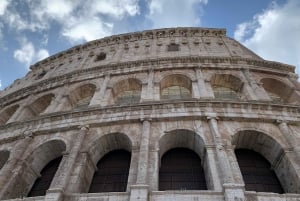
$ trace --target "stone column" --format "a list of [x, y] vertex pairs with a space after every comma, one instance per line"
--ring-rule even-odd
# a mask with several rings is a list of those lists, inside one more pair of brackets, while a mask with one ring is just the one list
[[195, 70], [196, 72], [197, 83], [199, 92], [199, 95], [201, 99], [212, 99], [214, 97], [213, 94], [212, 90], [209, 91], [206, 85], [204, 77], [200, 68], [199, 68]]
[[149, 189], [148, 180], [148, 169], [149, 149], [149, 143], [151, 128], [150, 120], [142, 119], [142, 132], [140, 142], [139, 156], [138, 163], [137, 178], [136, 185], [131, 185], [130, 190], [130, 201], [138, 201], [136, 200], [143, 201], [141, 200], [146, 201], [148, 200], [148, 187]]
[[249, 69], [245, 69], [247, 70], [243, 70], [244, 75], [247, 80], [249, 84], [249, 85], [254, 93], [255, 97], [256, 95], [256, 100], [260, 100], [269, 101], [271, 100], [261, 85], [262, 84], [257, 83], [253, 78], [251, 73], [250, 73]]
[[8, 190], [12, 187], [13, 187], [13, 183], [16, 182], [18, 177], [20, 173], [20, 171], [15, 171], [21, 169], [22, 169], [23, 166], [22, 161], [24, 154], [28, 148], [33, 139], [33, 135], [31, 131], [25, 131], [23, 134], [24, 138], [18, 142], [14, 148], [15, 152], [12, 157], [11, 160], [7, 161], [7, 163], [0, 172], [0, 201], [4, 198], [7, 191]]
[[200, 99], [199, 89], [198, 82], [199, 81], [192, 81], [192, 93], [191, 91], [192, 95], [192, 98]]
[[74, 140], [72, 144], [72, 147], [69, 153], [64, 154], [63, 158], [53, 180], [49, 189], [47, 192], [45, 199], [46, 200], [58, 201], [62, 200], [64, 192], [67, 187], [70, 178], [77, 158], [78, 156], [83, 143], [84, 139], [88, 132], [88, 126], [82, 126], [79, 131], [78, 135]]
[[213, 135], [214, 142], [216, 146], [216, 152], [219, 164], [220, 172], [221, 170], [221, 176], [224, 184], [225, 183], [231, 183], [233, 182], [233, 178], [231, 169], [229, 161], [223, 144], [221, 135], [218, 129], [217, 120], [217, 118], [215, 117], [207, 117], [210, 129], [210, 130]]
[[68, 193], [86, 193], [88, 192], [90, 187], [90, 183], [92, 180], [94, 174], [97, 169], [97, 165], [92, 159], [91, 153], [85, 150], [82, 150], [78, 155], [78, 157], [75, 166], [72, 173], [76, 172], [76, 174], [72, 174], [70, 178], [67, 186], [64, 190]]
[[56, 110], [56, 109], [60, 103], [60, 101], [58, 101], [61, 97], [61, 95], [56, 96], [58, 97], [52, 97], [51, 103], [49, 105], [46, 109], [46, 110], [42, 112], [42, 114], [51, 113], [55, 112]]
[[31, 107], [31, 105], [35, 99], [34, 95], [30, 95], [25, 101], [22, 102], [26, 102], [26, 104], [20, 105], [20, 106], [13, 116], [13, 117], [10, 118], [7, 123], [9, 123], [13, 121], [22, 121], [27, 117], [27, 113], [30, 112], [32, 112]]
[[101, 83], [101, 87], [96, 90], [94, 95], [90, 102], [90, 105], [102, 105], [103, 99], [104, 99], [105, 93], [108, 83], [110, 80], [110, 75], [108, 74], [106, 74], [102, 84]]
[[211, 133], [213, 134], [214, 142], [216, 146], [216, 152], [219, 165], [219, 170], [220, 170], [223, 182], [224, 193], [225, 199], [226, 201], [230, 201], [234, 200], [243, 201], [245, 200], [244, 189], [244, 185], [234, 183], [232, 168], [231, 168], [227, 153], [223, 144], [221, 135], [219, 131], [217, 122], [217, 118], [212, 116], [208, 116], [210, 117], [207, 117]]
[[300, 150], [299, 145], [298, 145], [296, 140], [295, 139], [293, 135], [292, 137], [292, 133], [289, 128], [288, 125], [285, 121], [281, 120], [277, 120], [276, 122], [281, 132], [291, 148], [292, 148], [295, 153], [298, 159], [299, 157], [300, 159]]
[[149, 97], [148, 92], [148, 83], [142, 83], [141, 94], [140, 98], [140, 102], [144, 102], [148, 100], [148, 95]]
[[247, 100], [258, 100], [258, 99], [251, 85], [251, 76], [249, 72], [249, 70], [245, 70], [245, 68], [242, 72], [244, 73], [242, 74], [245, 80], [243, 85], [244, 91], [243, 96], [244, 94], [247, 98]]
[[150, 129], [151, 131], [150, 125], [151, 127], [150, 122], [149, 120], [144, 120], [143, 118], [142, 123], [142, 132], [140, 142], [139, 159], [138, 163], [137, 182], [135, 183], [140, 184], [146, 184], [148, 179], [147, 177], [148, 165], [149, 151], [149, 147]]
[[216, 160], [215, 155], [215, 147], [213, 146], [206, 146], [206, 160], [203, 161], [203, 166], [205, 169], [208, 174], [209, 172], [209, 178], [206, 177], [206, 180], [208, 189], [210, 189], [216, 191], [222, 191], [222, 185], [220, 179], [220, 175], [218, 169]]
[[242, 185], [244, 184], [243, 178], [241, 173], [239, 165], [234, 151], [235, 147], [233, 146], [229, 147], [227, 147], [227, 153], [231, 166], [233, 174], [234, 183]]
[[154, 85], [153, 84], [154, 74], [153, 70], [149, 70], [148, 75], [147, 83], [143, 85], [141, 96], [141, 102], [150, 101], [154, 100], [153, 94], [154, 88], [153, 89]]
[[114, 90], [110, 87], [106, 87], [108, 88], [106, 89], [104, 97], [102, 103], [101, 101], [101, 106], [107, 106], [113, 103], [111, 101], [110, 99], [114, 98], [112, 96], [112, 90]]
[[54, 112], [66, 111], [67, 109], [71, 109], [72, 105], [71, 107], [71, 102], [68, 94], [64, 94], [60, 95], [57, 99], [58, 104]]
[[20, 116], [22, 115], [23, 111], [26, 107], [26, 105], [24, 104], [20, 105], [19, 106], [19, 107], [16, 111], [9, 119], [6, 123], [6, 124], [9, 123], [18, 121]]

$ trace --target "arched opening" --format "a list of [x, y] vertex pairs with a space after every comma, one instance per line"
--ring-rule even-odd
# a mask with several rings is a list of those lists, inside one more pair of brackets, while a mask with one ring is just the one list
[[34, 180], [29, 184], [26, 185], [31, 186], [31, 189], [28, 189], [27, 194], [30, 197], [39, 196], [43, 196], [46, 192], [50, 186], [52, 181], [61, 161], [63, 152], [66, 150], [66, 146], [64, 142], [60, 140], [51, 140], [41, 145], [36, 149], [32, 153], [27, 160], [28, 164], [30, 164], [32, 170], [36, 172], [40, 173], [41, 177], [38, 178], [35, 176]]
[[37, 178], [30, 191], [28, 194], [28, 197], [44, 196], [49, 188], [57, 170], [62, 159], [62, 156], [59, 157], [49, 162], [42, 170], [39, 178]]
[[271, 164], [262, 156], [258, 153], [254, 151], [246, 149], [235, 149], [235, 153], [243, 178], [245, 184], [245, 188], [247, 191], [268, 192], [280, 193], [284, 193], [281, 185], [275, 173], [271, 168]]
[[25, 114], [22, 115], [22, 119], [26, 119], [31, 118], [37, 116], [46, 110], [47, 108], [50, 104], [54, 96], [54, 94], [48, 94], [41, 97], [36, 100], [31, 104], [26, 107], [26, 109]]
[[[212, 174], [210, 166], [206, 152], [203, 139], [199, 135], [194, 132], [190, 130], [182, 129], [178, 129], [168, 132], [161, 137], [159, 141], [160, 168], [159, 173], [159, 177], [157, 181], [158, 186], [159, 190], [178, 190], [182, 189], [191, 190], [196, 189], [201, 190], [210, 189], [214, 189], [214, 182], [210, 176]], [[187, 170], [182, 169], [182, 173], [171, 175], [176, 172], [174, 172], [171, 166], [175, 163], [177, 159], [179, 164], [188, 162], [184, 160], [188, 160], [194, 164], [186, 168], [190, 170]], [[177, 178], [182, 176], [184, 179], [182, 185], [178, 180], [174, 185], [170, 183], [170, 180], [173, 176]], [[198, 181], [191, 179], [191, 175], [198, 175]], [[188, 177], [191, 181], [191, 183], [188, 183]], [[189, 173], [184, 173], [186, 170]], [[178, 158], [176, 159], [177, 155], [178, 153]], [[170, 173], [166, 172], [170, 170]], [[193, 170], [191, 173], [189, 171]]]
[[238, 78], [232, 75], [228, 74], [215, 74], [211, 79], [211, 83], [214, 93], [215, 99], [226, 100], [236, 100], [241, 98], [242, 91], [243, 89], [243, 85], [242, 81]]
[[[93, 180], [99, 181], [96, 179], [92, 179], [100, 173], [102, 174], [102, 177], [105, 177], [104, 173], [99, 172], [102, 162], [108, 161], [108, 166], [115, 164], [119, 167], [118, 162], [123, 161], [120, 165], [124, 165], [129, 163], [124, 161], [129, 161], [130, 165], [135, 165], [134, 160], [132, 163], [131, 159], [132, 143], [129, 137], [122, 133], [112, 133], [101, 136], [100, 138], [96, 138], [92, 140], [92, 144], [87, 144], [86, 147], [88, 151], [88, 159], [89, 163], [86, 163], [77, 169], [79, 175], [86, 175], [80, 182], [74, 180], [74, 184], [71, 189], [78, 189], [81, 193], [94, 192], [98, 192], [102, 191], [105, 192], [110, 189], [105, 190], [107, 187], [99, 187], [98, 182], [94, 182]], [[131, 173], [126, 173], [129, 174], [121, 183], [126, 180], [126, 187], [132, 183], [134, 178], [131, 176]], [[122, 190], [116, 187], [114, 191], [124, 191], [122, 187]], [[98, 168], [98, 172], [95, 168], [93, 164], [97, 164]], [[108, 183], [103, 183], [100, 185], [108, 185]], [[108, 174], [115, 173], [113, 172], [108, 172]], [[123, 156], [125, 159], [120, 160]], [[114, 158], [118, 159], [116, 162]], [[110, 161], [114, 161], [113, 163], [110, 163]], [[112, 170], [114, 168], [109, 168]], [[121, 157], [120, 159], [117, 157]]]
[[160, 83], [160, 98], [163, 99], [187, 99], [192, 97], [192, 83], [190, 79], [186, 76], [182, 75], [178, 75], [176, 74], [174, 75], [170, 75], [165, 77]]
[[82, 86], [81, 86], [74, 90], [69, 94], [69, 96], [71, 103], [72, 109], [78, 109], [88, 107], [93, 96], [95, 92], [96, 88], [96, 86], [92, 84], [86, 84]]
[[136, 79], [132, 78], [130, 78], [125, 80], [120, 81], [116, 84], [114, 86], [112, 90], [113, 95], [115, 104], [125, 104], [125, 105], [129, 104], [140, 103], [142, 85], [140, 81]]
[[10, 152], [6, 150], [1, 150], [0, 153], [0, 170], [1, 170], [3, 166], [4, 166], [8, 159], [10, 154]]
[[299, 102], [299, 98], [300, 98], [294, 91], [295, 90], [284, 83], [278, 80], [270, 78], [264, 78], [259, 82], [261, 82], [263, 87], [268, 94], [272, 101], [276, 103], [284, 103], [282, 102], [291, 103], [295, 103]]
[[293, 164], [292, 159], [288, 154], [286, 154], [281, 144], [275, 140], [275, 139], [264, 133], [253, 130], [242, 130], [235, 134], [232, 139], [232, 145], [234, 145], [236, 149], [245, 149], [257, 152], [258, 153], [269, 162], [277, 177], [283, 189], [283, 192], [290, 193], [299, 193], [300, 179], [296, 169], [298, 167]]
[[15, 106], [11, 106], [4, 110], [0, 113], [0, 125], [3, 125], [9, 120], [19, 107], [19, 105], [13, 105]]
[[89, 193], [108, 192], [125, 192], [127, 188], [127, 184], [129, 172], [131, 157], [131, 153], [125, 150], [115, 150], [106, 154], [97, 164], [97, 170], [94, 174], [89, 190]]
[[159, 191], [172, 190], [207, 190], [206, 182], [204, 172], [201, 164], [201, 160], [199, 156], [193, 151], [189, 149], [185, 148], [175, 148], [168, 151], [162, 156], [160, 169], [159, 172]]

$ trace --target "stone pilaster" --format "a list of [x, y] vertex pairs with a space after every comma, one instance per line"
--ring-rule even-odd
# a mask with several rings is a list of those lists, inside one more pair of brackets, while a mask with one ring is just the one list
[[55, 112], [57, 107], [59, 106], [60, 102], [57, 100], [59, 100], [61, 96], [58, 95], [57, 97], [52, 97], [51, 103], [49, 105], [45, 110], [46, 111], [41, 112], [44, 114], [48, 113], [52, 113]]
[[211, 189], [215, 191], [222, 191], [222, 185], [220, 180], [220, 176], [215, 156], [215, 147], [213, 146], [206, 146], [206, 159], [204, 164], [203, 165], [205, 170], [209, 177], [206, 177], [206, 180], [208, 189]]
[[97, 88], [93, 97], [91, 100], [89, 105], [102, 105], [103, 100], [105, 96], [105, 92], [107, 88], [108, 83], [110, 80], [110, 76], [111, 75], [107, 74], [104, 79], [102, 83], [100, 88]]
[[[258, 100], [258, 99], [251, 85], [252, 83], [251, 77], [252, 78], [248, 69], [246, 69], [242, 71], [244, 73], [242, 74], [244, 78], [245, 79], [244, 84], [243, 86], [244, 90], [243, 94], [246, 95], [248, 101], [249, 100]], [[255, 84], [254, 87], [256, 87]], [[254, 85], [254, 82], [253, 83]]]
[[228, 156], [223, 143], [222, 141], [222, 137], [219, 131], [218, 127], [217, 118], [213, 116], [208, 116], [210, 117], [207, 117], [211, 133], [213, 134], [214, 142], [216, 146], [216, 152], [218, 160], [219, 166], [220, 171], [222, 176], [223, 186], [224, 191], [225, 201], [243, 201], [245, 200], [244, 187], [242, 184], [235, 184], [232, 170]]
[[206, 82], [202, 73], [201, 69], [196, 69], [196, 76], [198, 86], [199, 94], [199, 95], [201, 99], [211, 99], [215, 96], [213, 96], [213, 92], [212, 90], [208, 90], [207, 85], [206, 87]]
[[153, 85], [153, 101], [159, 101], [160, 99], [160, 83], [158, 82], [154, 82]]
[[88, 126], [82, 126], [79, 131], [78, 135], [74, 140], [72, 144], [72, 148], [69, 153], [64, 154], [63, 158], [57, 171], [49, 189], [45, 197], [45, 200], [58, 201], [62, 200], [65, 189], [66, 189], [74, 167], [76, 160], [77, 159], [85, 137], [87, 134], [89, 129]]
[[286, 121], [281, 120], [277, 120], [276, 122], [279, 128], [285, 139], [289, 145], [291, 149], [293, 149], [298, 158], [300, 158], [300, 149], [298, 145], [296, 140], [295, 139], [295, 135], [294, 137], [291, 130], [290, 130], [288, 125]]
[[67, 109], [65, 108], [71, 107], [71, 102], [69, 96], [70, 95], [64, 94], [60, 96], [57, 99], [59, 103], [56, 108], [55, 111], [55, 112], [64, 111]]
[[15, 112], [9, 119], [6, 123], [10, 123], [13, 122], [18, 121], [20, 116], [23, 112], [25, 105], [26, 104], [22, 104], [20, 105], [19, 106], [19, 107]]
[[13, 188], [13, 183], [16, 182], [21, 172], [16, 170], [21, 170], [23, 166], [23, 158], [24, 154], [32, 141], [33, 137], [33, 135], [31, 131], [25, 131], [23, 134], [24, 137], [14, 148], [15, 151], [11, 160], [7, 162], [7, 163], [3, 168], [0, 173], [0, 201], [4, 198], [11, 198], [9, 197], [5, 197], [10, 193], [6, 192], [14, 189], [10, 189]]
[[112, 97], [112, 88], [108, 86], [107, 86], [103, 96], [102, 102], [101, 100], [100, 105], [104, 107], [105, 106], [109, 106], [107, 105], [111, 104], [110, 100]]
[[160, 190], [159, 189], [158, 185], [159, 181], [159, 166], [160, 162], [159, 153], [159, 146], [157, 145], [156, 147], [152, 148], [150, 148], [149, 153], [149, 161], [151, 161], [148, 168], [149, 170], [149, 176], [148, 174], [149, 179], [148, 184], [149, 182], [149, 190], [154, 191]]
[[221, 175], [223, 183], [233, 183], [233, 179], [232, 172], [228, 158], [222, 141], [221, 135], [218, 128], [217, 119], [218, 118], [214, 117], [208, 116], [210, 117], [207, 117], [211, 133], [212, 133], [215, 145], [216, 145], [216, 153], [218, 158], [219, 164], [219, 168], [221, 172]]
[[243, 70], [244, 75], [247, 80], [249, 84], [249, 87], [251, 87], [251, 91], [249, 89], [250, 94], [253, 90], [255, 97], [253, 95], [254, 100], [258, 100], [269, 101], [271, 100], [264, 89], [261, 85], [261, 84], [256, 82], [253, 77], [249, 70], [248, 69], [244, 69], [246, 70]]
[[225, 201], [246, 201], [244, 190], [244, 185], [239, 184], [235, 184], [231, 183], [232, 184], [223, 184], [224, 190]]
[[153, 86], [154, 72], [151, 70], [148, 72], [147, 83], [143, 83], [141, 95], [141, 102], [150, 101], [152, 101], [154, 99], [153, 96], [153, 88], [154, 84]]
[[147, 183], [148, 171], [148, 167], [149, 149], [149, 141], [151, 129], [151, 125], [149, 120], [144, 120], [143, 118], [142, 123], [142, 132], [140, 142], [139, 159], [138, 163], [137, 182], [135, 183], [140, 184], [145, 184]]
[[198, 81], [192, 81], [192, 97], [198, 99], [200, 98], [199, 88], [198, 83]]
[[148, 199], [148, 193], [149, 189], [148, 180], [148, 169], [149, 163], [148, 165], [149, 159], [149, 142], [151, 129], [151, 125], [150, 120], [146, 119], [142, 119], [142, 132], [140, 140], [140, 147], [139, 152], [138, 165], [137, 176], [136, 185], [131, 185], [130, 190], [130, 201], [147, 201]]

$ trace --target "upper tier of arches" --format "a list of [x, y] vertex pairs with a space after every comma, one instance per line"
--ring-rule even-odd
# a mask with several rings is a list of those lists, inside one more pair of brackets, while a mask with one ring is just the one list
[[291, 82], [272, 77], [263, 77], [254, 82], [250, 82], [237, 72], [233, 74], [217, 72], [208, 74], [204, 82], [190, 71], [180, 71], [168, 72], [166, 71], [162, 73], [149, 75], [144, 73], [140, 74], [133, 74], [129, 76], [123, 76], [107, 77], [79, 83], [75, 83], [67, 87], [58, 88], [44, 92], [36, 96], [31, 96], [26, 99], [9, 106], [4, 107], [0, 112], [1, 116], [0, 121], [0, 125], [16, 121], [21, 121], [30, 119], [42, 114], [47, 114], [62, 111], [70, 111], [74, 109], [86, 109], [91, 106], [105, 106], [132, 105], [150, 101], [156, 101], [167, 100], [171, 101], [185, 100], [189, 100], [232, 101], [260, 101], [278, 104], [299, 104], [300, 96], [300, 92]]

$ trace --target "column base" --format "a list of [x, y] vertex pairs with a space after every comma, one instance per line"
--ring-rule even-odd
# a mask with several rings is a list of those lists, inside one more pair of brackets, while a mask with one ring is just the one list
[[130, 201], [148, 201], [149, 187], [148, 185], [142, 185], [144, 184], [139, 185], [140, 184], [136, 185], [131, 185], [130, 188]]
[[51, 189], [47, 190], [47, 192], [45, 196], [45, 201], [62, 201], [64, 197], [64, 190], [59, 188], [60, 189]]
[[244, 201], [246, 200], [244, 192], [244, 185], [242, 184], [224, 183], [226, 184], [223, 184], [224, 190], [225, 201]]

